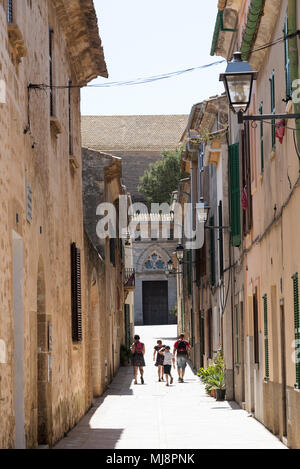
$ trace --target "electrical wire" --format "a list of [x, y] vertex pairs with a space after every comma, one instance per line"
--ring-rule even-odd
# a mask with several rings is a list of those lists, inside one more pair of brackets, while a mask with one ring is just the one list
[[[99, 84], [91, 84], [83, 86], [86, 88], [100, 88], [122, 86], [130, 86], [150, 83], [175, 77], [201, 69], [205, 69], [227, 62], [223, 59], [221, 60], [200, 66], [190, 68], [164, 74], [142, 78], [138, 78], [133, 80], [125, 81], [108, 82]], [[30, 84], [29, 87], [33, 89], [49, 89], [47, 88], [56, 89], [82, 88], [82, 85], [59, 85], [37, 84]]]

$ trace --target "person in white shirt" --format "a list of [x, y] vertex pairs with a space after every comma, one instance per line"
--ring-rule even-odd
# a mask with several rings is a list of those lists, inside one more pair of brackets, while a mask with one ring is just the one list
[[166, 377], [166, 386], [169, 386], [169, 376], [170, 378], [170, 384], [174, 383], [173, 382], [173, 378], [171, 374], [172, 362], [175, 370], [175, 359], [174, 355], [170, 352], [170, 346], [165, 346], [165, 348], [160, 349], [158, 353], [163, 355], [164, 356], [164, 360], [163, 364], [164, 368], [164, 373]]

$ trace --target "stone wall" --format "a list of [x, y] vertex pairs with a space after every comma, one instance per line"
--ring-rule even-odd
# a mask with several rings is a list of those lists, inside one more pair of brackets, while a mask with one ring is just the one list
[[[82, 278], [82, 300], [83, 342], [76, 344], [72, 342], [71, 325], [71, 281], [70, 246], [73, 241], [84, 252], [81, 173], [80, 94], [78, 87], [71, 90], [71, 108], [73, 139], [73, 157], [77, 162], [78, 170], [69, 164], [69, 148], [68, 93], [65, 89], [54, 91], [54, 115], [50, 120], [50, 98], [48, 89], [31, 91], [29, 109], [27, 87], [28, 83], [49, 83], [49, 22], [53, 31], [53, 47], [54, 83], [67, 84], [68, 76], [76, 83], [76, 74], [69, 59], [70, 55], [64, 29], [66, 18], [59, 17], [52, 1], [40, 0], [35, 2], [15, 1], [14, 30], [21, 42], [12, 44], [8, 29], [6, 12], [0, 2], [0, 79], [6, 82], [6, 102], [0, 105], [0, 255], [1, 261], [0, 284], [0, 340], [6, 351], [5, 363], [0, 363], [0, 412], [1, 416], [0, 448], [24, 447], [33, 448], [40, 443], [53, 444], [78, 422], [90, 405], [86, 394], [88, 345], [87, 341], [88, 319], [85, 283]], [[25, 213], [30, 200], [26, 195], [26, 184], [30, 185], [32, 193], [32, 219]], [[72, 55], [80, 45], [77, 36], [74, 40]], [[77, 10], [77, 15], [68, 17], [68, 21], [82, 20]], [[81, 271], [85, 272], [85, 258], [81, 255]], [[95, 65], [94, 73], [99, 73]]]

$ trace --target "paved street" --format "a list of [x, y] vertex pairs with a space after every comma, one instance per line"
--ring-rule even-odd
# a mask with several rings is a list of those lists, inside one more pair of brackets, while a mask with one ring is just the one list
[[187, 370], [185, 383], [181, 384], [177, 383], [177, 373], [175, 372], [174, 384], [168, 388], [162, 383], [157, 383], [157, 371], [152, 362], [153, 347], [157, 338], [162, 338], [164, 343], [173, 345], [176, 335], [176, 326], [147, 326], [135, 328], [146, 346], [145, 385], [134, 385], [132, 378], [132, 367], [122, 367], [104, 396], [96, 400], [95, 405], [76, 427], [55, 447], [59, 449], [172, 449], [250, 448], [285, 449], [284, 445], [262, 425], [235, 404], [227, 402], [218, 402], [205, 394], [204, 387], [189, 367]]

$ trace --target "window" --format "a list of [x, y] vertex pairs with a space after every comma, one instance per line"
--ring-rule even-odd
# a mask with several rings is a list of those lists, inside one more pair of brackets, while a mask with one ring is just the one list
[[71, 297], [72, 319], [72, 338], [74, 342], [82, 342], [82, 316], [81, 293], [81, 258], [80, 249], [77, 248], [76, 243], [71, 244]]
[[[285, 63], [285, 70], [286, 90], [286, 99], [287, 101], [292, 99], [292, 86], [291, 71], [289, 53], [289, 40], [285, 39], [284, 43]], [[284, 34], [285, 38], [289, 33], [288, 14], [289, 13], [287, 13], [284, 26]]]
[[50, 95], [50, 116], [54, 116], [55, 109], [54, 108], [54, 98], [53, 77], [53, 31], [50, 27], [49, 30], [49, 75]]
[[69, 138], [69, 155], [72, 156], [73, 154], [73, 141], [72, 122], [72, 95], [71, 91], [72, 89], [71, 87], [72, 83], [71, 79], [68, 79], [68, 118]]
[[[210, 231], [210, 276], [211, 284], [213, 287], [216, 283], [215, 261], [215, 236], [214, 229], [215, 228], [210, 228], [209, 233]], [[209, 223], [211, 227], [215, 226], [214, 225], [214, 216], [212, 216]]]
[[268, 331], [268, 308], [267, 295], [264, 295], [263, 299], [264, 311], [264, 336], [265, 356], [265, 381], [269, 381], [269, 352]]
[[252, 225], [252, 204], [251, 181], [251, 173], [250, 150], [250, 133], [249, 122], [244, 123], [244, 128], [242, 132], [242, 142], [243, 146], [242, 151], [242, 174], [243, 178], [242, 183], [243, 196], [242, 197], [243, 219], [243, 235], [246, 236], [250, 232]]
[[191, 308], [191, 317], [190, 321], [191, 319], [190, 334], [190, 344], [193, 348], [194, 344], [194, 315], [193, 308]]
[[295, 339], [295, 351], [296, 373], [296, 383], [295, 385], [296, 389], [300, 389], [300, 359], [299, 361], [300, 353], [300, 326], [299, 303], [299, 291], [298, 276], [298, 272], [292, 277], [293, 281], [294, 306], [294, 317]]
[[258, 314], [258, 309], [257, 292], [257, 288], [253, 296], [253, 312], [254, 340], [254, 362], [255, 364], [259, 364], [259, 335]]
[[187, 271], [188, 290], [188, 295], [190, 296], [192, 293], [192, 252], [191, 250], [187, 250], [186, 253]]
[[110, 252], [110, 261], [115, 268], [116, 265], [116, 245], [114, 237], [109, 240]]
[[240, 246], [241, 242], [241, 216], [240, 212], [241, 208], [240, 187], [240, 169], [239, 156], [239, 143], [230, 146], [229, 149], [230, 183], [230, 197], [231, 219], [232, 246]]
[[14, 0], [7, 0], [7, 17], [8, 23], [13, 23], [14, 19], [13, 12], [14, 14], [13, 1]]
[[235, 360], [236, 364], [239, 364], [240, 362], [239, 343], [239, 306], [237, 305], [235, 305]]
[[[264, 171], [264, 125], [262, 120], [260, 123], [260, 143], [261, 161], [261, 173], [265, 172]], [[262, 116], [263, 112], [263, 102], [261, 102], [259, 109], [259, 112]]]
[[[271, 108], [271, 113], [274, 114], [275, 114], [275, 75], [273, 70], [271, 77], [270, 78], [270, 88]], [[272, 134], [272, 149], [274, 149], [276, 145], [276, 136], [275, 123], [275, 119], [273, 119], [272, 122], [271, 132]]]
[[[224, 265], [224, 261], [223, 242], [223, 231], [221, 228], [219, 231], [219, 262], [220, 274], [220, 278], [223, 278]], [[222, 227], [223, 223], [223, 212], [222, 201], [219, 202], [218, 210], [219, 222], [219, 226]]]

